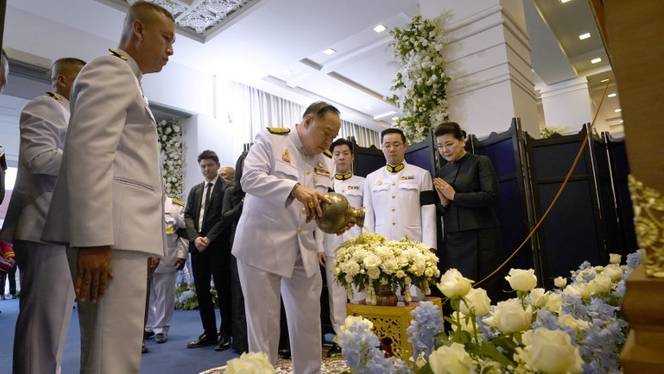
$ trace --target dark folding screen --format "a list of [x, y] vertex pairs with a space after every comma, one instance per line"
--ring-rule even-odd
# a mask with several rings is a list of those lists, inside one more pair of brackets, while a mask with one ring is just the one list
[[[522, 163], [524, 150], [522, 146], [522, 133], [519, 119], [514, 118], [509, 129], [499, 134], [493, 133], [486, 139], [479, 141], [471, 141], [476, 153], [485, 155], [491, 159], [499, 181], [499, 199], [496, 207], [496, 211], [500, 225], [502, 240], [503, 258], [508, 257], [518, 246], [528, 234], [531, 226], [528, 220], [528, 207], [524, 181]], [[507, 268], [530, 268], [534, 266], [531, 243], [528, 243], [526, 247], [511, 261]]]
[[352, 136], [348, 139], [353, 143], [354, 155], [354, 163], [353, 167], [355, 175], [365, 177], [370, 173], [385, 165], [385, 159], [382, 151], [372, 145], [372, 146], [366, 148], [358, 145], [357, 144]]
[[416, 143], [410, 145], [406, 151], [405, 158], [407, 163], [418, 166], [429, 171], [432, 175], [435, 175], [435, 150], [433, 137], [430, 131], [428, 135], [423, 141]]
[[[592, 147], [588, 147], [585, 151], [560, 199], [539, 231], [540, 253], [542, 281], [546, 288], [551, 288], [553, 279], [557, 276], [569, 276], [569, 272], [586, 260], [595, 265], [606, 264], [608, 257], [599, 209], [599, 199], [591, 157]], [[547, 139], [527, 139], [527, 146], [530, 162], [536, 214], [538, 218], [542, 215], [562, 183], [587, 132], [585, 127], [578, 134], [566, 136], [557, 136]]]
[[613, 139], [610, 135], [604, 133], [603, 135], [608, 152], [608, 157], [616, 202], [616, 217], [619, 228], [617, 232], [616, 245], [612, 250], [617, 253], [625, 255], [633, 252], [638, 249], [638, 245], [635, 232], [633, 208], [628, 186], [628, 177], [630, 170], [627, 157], [625, 141]]

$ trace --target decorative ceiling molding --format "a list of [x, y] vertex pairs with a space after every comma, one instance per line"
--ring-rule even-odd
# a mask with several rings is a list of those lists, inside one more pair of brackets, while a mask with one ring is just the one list
[[[258, 3], [261, 0], [147, 0], [163, 7], [168, 10], [172, 14], [176, 21], [178, 32], [202, 43], [205, 43], [215, 36], [222, 30], [230, 25], [232, 21]], [[138, 0], [96, 0], [115, 8], [126, 12], [129, 6]]]

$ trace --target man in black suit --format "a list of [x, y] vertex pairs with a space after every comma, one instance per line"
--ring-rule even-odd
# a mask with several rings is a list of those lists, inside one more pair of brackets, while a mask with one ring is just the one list
[[[222, 351], [230, 348], [231, 328], [230, 253], [228, 225], [224, 225], [222, 220], [223, 198], [225, 190], [230, 186], [228, 182], [218, 176], [219, 160], [215, 152], [206, 149], [198, 157], [198, 162], [206, 181], [193, 187], [189, 194], [185, 210], [185, 220], [187, 232], [190, 242], [190, 248], [194, 281], [199, 304], [199, 310], [204, 331], [198, 338], [188, 343], [187, 348], [195, 348], [217, 344], [215, 350]], [[214, 303], [210, 290], [211, 279], [213, 279], [217, 293], [221, 312], [221, 325], [219, 333], [217, 333]]]

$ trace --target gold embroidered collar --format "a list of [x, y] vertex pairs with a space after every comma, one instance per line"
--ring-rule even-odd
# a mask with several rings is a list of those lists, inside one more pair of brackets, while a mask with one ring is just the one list
[[390, 165], [386, 165], [386, 168], [389, 172], [393, 173], [397, 173], [403, 170], [405, 166], [403, 163], [401, 163], [395, 166]]

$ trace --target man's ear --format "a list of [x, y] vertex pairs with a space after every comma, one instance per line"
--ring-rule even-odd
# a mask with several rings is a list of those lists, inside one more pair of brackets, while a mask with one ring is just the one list
[[134, 21], [132, 25], [132, 32], [136, 38], [137, 40], [142, 41], [143, 39], [144, 26], [142, 22], [139, 20], [134, 20]]

